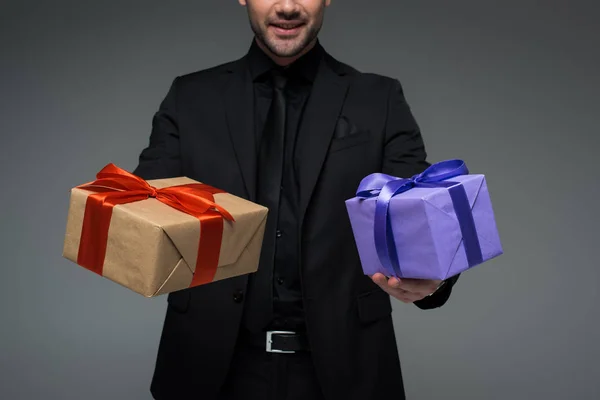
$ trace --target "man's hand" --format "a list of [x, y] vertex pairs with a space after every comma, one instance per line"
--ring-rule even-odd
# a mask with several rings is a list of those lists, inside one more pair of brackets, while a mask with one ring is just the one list
[[371, 277], [374, 282], [390, 295], [399, 300], [405, 303], [412, 303], [420, 300], [428, 296], [436, 291], [442, 282], [441, 280], [399, 279], [394, 277], [388, 278], [380, 273], [376, 273]]

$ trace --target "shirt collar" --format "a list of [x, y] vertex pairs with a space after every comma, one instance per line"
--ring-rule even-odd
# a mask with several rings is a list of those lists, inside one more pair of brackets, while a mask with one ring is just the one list
[[[313, 48], [290, 65], [283, 68], [289, 76], [300, 77], [312, 83], [316, 77], [320, 62], [324, 53], [324, 49], [318, 40]], [[280, 68], [258, 45], [255, 40], [253, 40], [248, 53], [248, 57], [250, 70], [253, 81], [257, 81], [264, 77], [271, 69]]]

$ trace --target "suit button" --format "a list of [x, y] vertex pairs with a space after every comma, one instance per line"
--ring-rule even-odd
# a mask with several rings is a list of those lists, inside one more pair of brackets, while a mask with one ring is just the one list
[[243, 301], [244, 297], [243, 291], [239, 290], [235, 292], [234, 293], [233, 298], [234, 302], [239, 303]]
[[278, 277], [277, 282], [279, 285], [283, 285], [284, 284], [284, 280], [283, 278], [279, 278]]
[[276, 236], [277, 238], [281, 238], [282, 236], [282, 232], [279, 230], [276, 231]]

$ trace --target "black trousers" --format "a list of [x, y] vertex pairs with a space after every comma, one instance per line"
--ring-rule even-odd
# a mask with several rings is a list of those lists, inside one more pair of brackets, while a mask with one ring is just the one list
[[289, 354], [273, 353], [266, 352], [265, 348], [241, 340], [237, 347], [229, 374], [218, 400], [320, 400], [324, 399], [314, 368], [310, 352], [301, 352]]

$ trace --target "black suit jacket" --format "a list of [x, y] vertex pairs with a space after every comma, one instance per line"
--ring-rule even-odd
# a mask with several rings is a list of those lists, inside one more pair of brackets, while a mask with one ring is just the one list
[[[296, 155], [299, 175], [301, 220], [300, 235], [301, 275], [308, 330], [316, 369], [327, 399], [363, 399], [404, 398], [402, 376], [392, 321], [390, 297], [363, 274], [344, 202], [353, 196], [361, 179], [374, 171], [407, 178], [428, 167], [422, 136], [405, 99], [399, 81], [388, 77], [360, 72], [326, 54], [320, 66], [299, 132]], [[166, 178], [184, 175], [225, 190], [235, 195], [253, 200], [256, 161], [253, 128], [253, 88], [244, 57], [236, 61], [176, 78], [154, 118], [149, 144], [142, 152], [134, 173], [146, 179]], [[242, 315], [247, 275], [169, 294], [167, 311], [150, 392], [157, 399], [214, 399], [228, 371]], [[415, 304], [423, 310], [443, 306], [452, 291], [453, 280], [436, 294]]]

